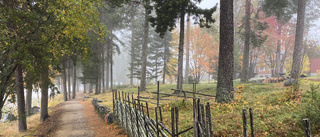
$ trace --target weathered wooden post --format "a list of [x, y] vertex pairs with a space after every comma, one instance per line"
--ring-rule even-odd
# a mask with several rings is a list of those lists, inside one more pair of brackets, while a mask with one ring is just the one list
[[196, 96], [195, 95], [196, 92], [195, 87], [195, 83], [193, 83], [193, 98], [194, 100]]
[[311, 137], [312, 136], [311, 133], [310, 123], [309, 118], [305, 118], [304, 120], [303, 118], [303, 123], [304, 129], [305, 137]]
[[139, 111], [141, 110], [140, 107], [140, 87], [138, 87], [138, 98], [137, 96], [138, 101], [138, 105]]
[[135, 107], [136, 121], [137, 133], [138, 137], [140, 137], [139, 126], [139, 121], [138, 114], [137, 105], [136, 101], [134, 101]]
[[[197, 114], [198, 118], [197, 119], [197, 123], [200, 122], [201, 122], [201, 118], [200, 107], [200, 99], [198, 99], [197, 102]], [[200, 127], [198, 126], [197, 132], [198, 130], [198, 136], [201, 137], [202, 136], [200, 131]]]
[[124, 113], [123, 102], [124, 104], [123, 100], [124, 102], [123, 98], [123, 94], [124, 96], [123, 91], [121, 91], [122, 95], [121, 99], [120, 100], [122, 99], [122, 103], [120, 103], [121, 113], [121, 123], [123, 131], [124, 131], [124, 126], [125, 128], [124, 123], [124, 119], [123, 121], [124, 117], [124, 115], [123, 117]]
[[207, 130], [208, 131], [207, 136], [212, 137], [213, 137], [212, 121], [211, 114], [210, 105], [208, 101], [206, 105], [206, 110], [207, 124], [208, 125]]
[[243, 137], [247, 137], [247, 114], [246, 109], [243, 109], [242, 114], [243, 118], [242, 116], [243, 120]]
[[115, 104], [116, 102], [115, 107], [115, 111], [114, 109], [115, 113], [115, 119], [114, 120], [118, 119], [117, 118], [117, 114], [118, 115], [117, 113], [118, 111], [117, 112], [118, 108], [117, 104], [118, 106], [117, 99], [117, 90], [114, 90], [115, 96]]
[[133, 100], [133, 94], [132, 96], [132, 100], [131, 105], [132, 103], [132, 107], [131, 109], [130, 102], [130, 95], [128, 95], [129, 107], [130, 117], [129, 121], [130, 119], [131, 126], [131, 130], [130, 128], [131, 134], [132, 136], [135, 137], [134, 130], [134, 126], [133, 115], [134, 111], [133, 113], [132, 109], [134, 107]]
[[127, 95], [126, 91], [124, 97], [123, 95], [124, 108], [125, 112], [124, 110], [125, 124], [125, 131], [127, 135], [128, 136], [129, 136], [128, 125], [128, 118], [127, 111], [128, 113], [127, 106], [127, 102], [126, 97], [127, 99]]
[[[145, 129], [146, 137], [148, 137], [148, 130], [147, 125], [148, 127], [147, 123], [146, 116], [144, 112], [144, 110], [142, 107], [142, 112], [143, 116]], [[140, 105], [143, 106], [143, 104]]]
[[[132, 123], [132, 119], [131, 121], [132, 117], [131, 109], [130, 102], [130, 94], [129, 91], [127, 96], [128, 106], [128, 114], [129, 112], [128, 116], [128, 129], [131, 136], [133, 136], [132, 129], [132, 125], [133, 124], [129, 125], [129, 122]], [[131, 127], [130, 129], [129, 127], [130, 125]]]
[[177, 107], [175, 107], [175, 111], [176, 125], [176, 134], [180, 133], [179, 132], [179, 125], [178, 127], [179, 123], [179, 108]]
[[194, 137], [198, 137], [198, 133], [197, 118], [197, 109], [196, 105], [197, 107], [196, 103], [196, 99], [194, 97], [193, 100], [193, 118], [194, 126], [193, 124], [194, 132]]
[[158, 107], [155, 107], [155, 112], [156, 122], [156, 126], [155, 124], [156, 128], [156, 132], [157, 134], [156, 133], [157, 137], [159, 137], [159, 132], [158, 119], [158, 112], [157, 111]]
[[250, 121], [251, 133], [251, 137], [255, 137], [254, 131], [254, 127], [253, 118], [252, 108], [249, 108]]
[[159, 81], [157, 81], [157, 109], [159, 106]]
[[114, 90], [112, 90], [112, 95], [113, 107], [113, 112], [115, 109], [115, 107], [114, 104], [115, 106], [114, 101], [115, 101], [114, 96]]
[[[159, 107], [159, 112], [160, 118], [160, 122], [163, 123], [162, 112], [161, 107]], [[162, 129], [163, 131], [163, 126]]]
[[120, 117], [121, 113], [121, 94], [120, 93], [122, 92], [118, 91], [118, 99], [119, 103], [118, 108], [119, 106], [118, 115], [119, 120], [118, 118], [120, 125], [122, 125], [121, 120], [121, 115]]
[[146, 104], [147, 114], [148, 118], [150, 118], [149, 114], [149, 110], [148, 103], [147, 101]]
[[203, 129], [203, 133], [205, 137], [207, 136], [206, 133], [207, 133], [206, 126], [205, 127], [206, 123], [206, 119], [204, 109], [204, 105], [202, 102], [200, 105], [201, 122], [202, 128]]
[[172, 137], [175, 137], [175, 121], [174, 117], [175, 113], [174, 115], [175, 111], [175, 109], [173, 106], [171, 109], [171, 120], [172, 124], [171, 122], [172, 126]]

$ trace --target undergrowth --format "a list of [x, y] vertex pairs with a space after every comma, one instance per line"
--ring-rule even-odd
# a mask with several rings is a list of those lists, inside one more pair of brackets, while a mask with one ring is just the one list
[[[302, 118], [310, 118], [311, 121], [320, 121], [320, 116], [316, 115], [320, 113], [320, 94], [318, 88], [308, 86], [311, 84], [319, 84], [320, 82], [306, 80], [302, 80], [301, 79], [298, 92], [292, 90], [292, 87], [287, 87], [283, 86], [283, 83], [243, 83], [237, 82], [233, 84], [237, 89], [234, 94], [236, 99], [230, 104], [221, 104], [215, 102], [214, 98], [206, 98], [201, 100], [202, 103], [210, 102], [211, 109], [213, 128], [215, 136], [242, 136], [242, 117], [241, 113], [243, 108], [252, 108], [253, 110], [254, 127], [256, 136], [303, 136], [303, 131], [301, 125]], [[171, 107], [179, 107], [179, 129], [183, 130], [193, 125], [192, 112], [192, 99], [185, 99], [177, 97], [169, 97], [170, 100], [161, 100], [160, 104], [163, 109], [163, 122], [167, 127], [171, 127]], [[197, 92], [215, 95], [215, 84], [201, 83], [197, 85]], [[112, 93], [108, 93], [95, 96], [100, 100], [103, 100], [102, 104], [105, 104], [112, 108]], [[176, 85], [169, 85], [160, 85], [160, 92], [167, 93], [173, 93], [172, 89], [174, 89]], [[124, 88], [117, 91], [123, 91], [130, 94], [130, 99], [133, 92], [136, 99], [137, 95], [137, 88]], [[316, 125], [312, 125], [314, 135], [319, 134], [319, 123], [314, 122]], [[191, 91], [193, 90], [192, 84], [184, 84], [183, 86], [184, 90]], [[156, 95], [149, 92], [141, 92], [140, 95], [143, 96], [156, 97]], [[156, 91], [157, 87], [156, 85], [149, 85], [146, 91]], [[192, 131], [188, 131], [181, 136], [193, 136]], [[155, 118], [153, 110], [150, 113], [151, 118]], [[149, 107], [155, 108], [155, 104], [149, 104]], [[157, 102], [154, 100], [144, 99], [151, 102]], [[292, 93], [298, 93], [293, 96]], [[189, 93], [188, 96], [192, 96]]]

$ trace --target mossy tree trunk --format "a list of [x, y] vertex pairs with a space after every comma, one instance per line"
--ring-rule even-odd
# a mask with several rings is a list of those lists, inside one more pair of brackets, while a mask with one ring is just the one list
[[233, 0], [221, 0], [220, 3], [220, 39], [219, 56], [218, 77], [216, 99], [215, 101], [219, 103], [228, 103], [233, 99], [232, 95], [233, 87], [233, 79], [234, 59], [233, 50], [234, 42], [234, 38], [233, 5]]
[[301, 54], [303, 42], [304, 30], [305, 12], [306, 5], [306, 1], [304, 0], [299, 0], [298, 3], [298, 7], [297, 22], [296, 29], [295, 42], [293, 56], [293, 60], [291, 74], [291, 78], [298, 79], [300, 75], [301, 71], [300, 67], [301, 65]]
[[247, 82], [249, 78], [249, 59], [250, 43], [250, 15], [251, 9], [250, 11], [251, 4], [251, 0], [246, 0], [246, 7], [245, 24], [245, 40], [243, 56], [243, 60], [242, 75], [241, 81], [243, 82]]

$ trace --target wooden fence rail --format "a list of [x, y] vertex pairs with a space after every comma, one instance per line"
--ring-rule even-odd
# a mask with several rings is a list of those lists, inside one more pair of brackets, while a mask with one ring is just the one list
[[[112, 91], [114, 119], [126, 134], [131, 137], [166, 137], [170, 136], [173, 137], [177, 137], [193, 129], [193, 137], [213, 137], [213, 133], [212, 120], [210, 106], [209, 101], [205, 104], [201, 103], [202, 98], [196, 97], [196, 95], [214, 97], [216, 96], [196, 92], [196, 85], [194, 84], [193, 88], [193, 92], [185, 91], [182, 92], [188, 93], [192, 93], [194, 97], [189, 97], [187, 98], [193, 98], [193, 105], [192, 109], [193, 115], [193, 125], [185, 129], [181, 130], [179, 128], [179, 107], [171, 107], [171, 125], [165, 125], [163, 122], [162, 108], [159, 105], [159, 100], [172, 100], [160, 98], [160, 95], [173, 96], [180, 97], [182, 96], [165, 93], [159, 93], [159, 81], [158, 83], [157, 92], [152, 92], [150, 93], [157, 94], [157, 98], [153, 97], [151, 98], [140, 96], [140, 92], [138, 87], [138, 94], [137, 98], [134, 98], [133, 94], [121, 92], [114, 90]], [[242, 110], [243, 130], [243, 137], [248, 137], [247, 116], [247, 112], [249, 115], [249, 120], [250, 130], [249, 134], [251, 137], [255, 137], [254, 129], [253, 112], [252, 108], [249, 108], [249, 112], [245, 109]], [[93, 103], [96, 109], [101, 115], [103, 117], [109, 112], [109, 108], [104, 108], [96, 102], [99, 100], [93, 98]], [[303, 119], [304, 131], [306, 137], [311, 137], [310, 121], [306, 118], [307, 119]], [[150, 118], [150, 110], [155, 111], [155, 119]], [[139, 98], [148, 99], [153, 99], [158, 101], [156, 102], [152, 102], [145, 100]], [[148, 104], [153, 104], [157, 105], [155, 108], [150, 108]], [[185, 97], [187, 97], [184, 93]]]
[[[149, 108], [149, 101], [139, 99], [141, 98], [145, 98], [140, 96], [140, 92], [138, 88], [138, 95], [136, 99], [131, 93], [131, 99], [129, 93], [120, 92], [115, 90], [113, 92], [113, 103], [114, 119], [122, 129], [128, 136], [133, 137], [165, 137], [169, 136], [173, 137], [177, 137], [188, 131], [193, 130], [198, 133], [195, 137], [213, 137], [213, 132], [211, 118], [210, 105], [208, 101], [205, 106], [203, 103], [200, 103], [200, 99], [192, 97], [194, 106], [193, 104], [194, 120], [194, 125], [185, 129], [179, 130], [179, 107], [171, 107], [171, 126], [167, 127], [163, 122], [162, 109], [159, 105], [160, 96], [159, 87], [159, 82], [156, 94], [157, 94], [156, 101], [157, 99], [157, 103], [152, 103], [158, 105], [154, 108]], [[154, 109], [155, 119], [151, 119], [149, 111]]]

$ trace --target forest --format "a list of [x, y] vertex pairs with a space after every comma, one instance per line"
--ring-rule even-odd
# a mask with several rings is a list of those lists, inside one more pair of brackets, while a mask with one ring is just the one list
[[[316, 0], [119, 0], [60, 0], [56, 1], [42, 0], [0, 0], [0, 136], [48, 135], [59, 136], [71, 136], [72, 134], [56, 134], [59, 130], [58, 126], [51, 130], [42, 128], [60, 113], [63, 117], [70, 110], [80, 112], [89, 122], [86, 110], [90, 107], [96, 107], [92, 99], [92, 104], [87, 98], [97, 98], [111, 113], [100, 114], [107, 128], [127, 125], [120, 117], [124, 115], [128, 105], [131, 113], [130, 102], [137, 117], [141, 113], [143, 119], [157, 120], [153, 132], [158, 134], [148, 134], [147, 122], [145, 131], [139, 131], [139, 126], [135, 127], [136, 131], [122, 127], [121, 134], [131, 136], [159, 136], [159, 131], [164, 136], [301, 136], [320, 135], [319, 113], [320, 99], [320, 47], [319, 43], [320, 1]], [[210, 115], [210, 120], [198, 120], [195, 115], [195, 99], [199, 99], [197, 113], [201, 116], [199, 102], [204, 104], [206, 116]], [[250, 111], [251, 128], [244, 125], [248, 122], [243, 117], [244, 109]], [[69, 103], [73, 101], [85, 109], [73, 110]], [[83, 136], [108, 136], [102, 132], [91, 129], [95, 134]], [[112, 113], [116, 124], [109, 124], [106, 119]], [[140, 110], [140, 100], [149, 103], [150, 111], [142, 105]], [[180, 115], [177, 119], [176, 127], [171, 130], [174, 125], [173, 114]], [[170, 127], [171, 132], [163, 133], [165, 127]], [[132, 105], [137, 98], [139, 109]], [[158, 124], [158, 111], [160, 111], [161, 119]], [[125, 110], [118, 111], [118, 103], [120, 109], [125, 106]], [[148, 117], [144, 114], [143, 110], [148, 110]], [[15, 118], [6, 121], [11, 114]], [[190, 131], [181, 132], [191, 126]], [[57, 126], [63, 121], [59, 118]], [[171, 108], [175, 108], [175, 113], [171, 112]], [[84, 122], [85, 127], [91, 124]], [[89, 110], [96, 115], [95, 110]], [[210, 124], [210, 128], [203, 126]]]

